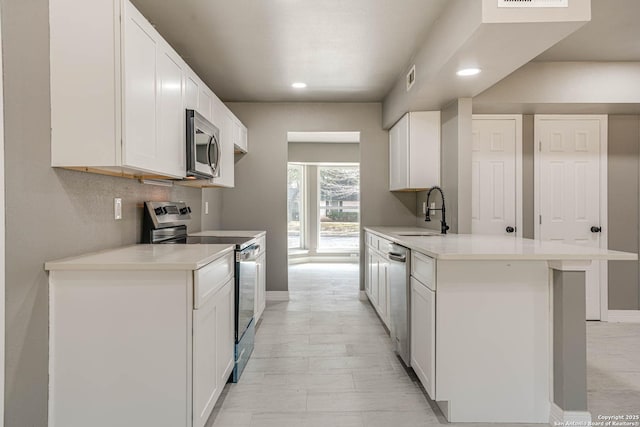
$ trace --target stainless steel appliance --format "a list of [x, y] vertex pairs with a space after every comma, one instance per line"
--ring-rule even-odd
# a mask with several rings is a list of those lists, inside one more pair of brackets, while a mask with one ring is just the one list
[[232, 378], [233, 383], [238, 381], [252, 353], [254, 346], [255, 329], [254, 312], [254, 302], [257, 283], [257, 257], [262, 253], [256, 239], [251, 237], [219, 236], [188, 236], [186, 223], [190, 218], [191, 209], [184, 202], [145, 202], [142, 243], [165, 244], [235, 244], [235, 365]]
[[200, 179], [208, 179], [220, 176], [220, 145], [219, 132], [218, 128], [195, 110], [186, 109], [186, 142], [187, 176], [194, 177]]
[[411, 304], [410, 297], [411, 293], [410, 286], [410, 250], [402, 246], [395, 244], [389, 244], [386, 253], [389, 264], [390, 313], [391, 325], [390, 332], [396, 351], [403, 361], [406, 366], [411, 366], [411, 358], [410, 354], [411, 344]]

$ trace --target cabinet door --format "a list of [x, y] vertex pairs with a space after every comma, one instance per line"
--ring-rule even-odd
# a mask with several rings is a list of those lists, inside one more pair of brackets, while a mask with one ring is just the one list
[[440, 185], [440, 174], [441, 116], [439, 111], [420, 111], [409, 113], [409, 124], [408, 129], [409, 133], [408, 180], [407, 188], [416, 189], [422, 189], [429, 188]]
[[[365, 262], [364, 279], [365, 291], [366, 295], [370, 298], [371, 281], [371, 250], [368, 245], [365, 245]], [[369, 233], [366, 233], [365, 242], [368, 242]]]
[[182, 177], [186, 176], [185, 125], [185, 118], [183, 97], [184, 79], [184, 71], [180, 58], [171, 51], [168, 44], [158, 51], [157, 66], [158, 81], [157, 86], [157, 111], [158, 165], [164, 173], [173, 176]]
[[378, 307], [380, 315], [387, 327], [390, 327], [389, 316], [389, 290], [388, 269], [389, 265], [387, 259], [380, 255], [378, 266]]
[[390, 130], [389, 135], [389, 154], [390, 190], [398, 190], [407, 188], [409, 183], [409, 115], [405, 114]]
[[263, 312], [265, 308], [266, 304], [266, 254], [264, 253], [258, 257], [257, 262], [257, 268], [258, 286], [256, 287], [255, 310], [255, 322], [257, 323]]
[[216, 323], [219, 316], [217, 312], [219, 308], [215, 296], [198, 309], [193, 311], [193, 427], [200, 427], [204, 426], [215, 404], [215, 399], [219, 390], [224, 384], [219, 381], [217, 369], [217, 346], [221, 338], [217, 336], [219, 329]]
[[213, 122], [212, 115], [212, 94], [206, 86], [202, 85], [199, 89], [198, 102], [198, 107], [197, 109], [200, 114], [209, 120]]
[[200, 89], [198, 79], [193, 74], [189, 73], [186, 76], [185, 101], [185, 108], [188, 109], [198, 110], [198, 101]]
[[435, 400], [436, 398], [435, 369], [435, 293], [411, 276], [411, 365], [430, 397]]
[[124, 47], [124, 95], [123, 104], [124, 112], [123, 135], [123, 165], [149, 171], [155, 173], [160, 152], [157, 137], [156, 118], [157, 52], [158, 44], [155, 30], [130, 3], [126, 2], [123, 39]]
[[227, 381], [234, 365], [234, 294], [235, 282], [233, 278], [221, 289], [220, 289], [215, 297], [216, 311], [216, 336], [217, 340], [216, 351], [216, 373], [220, 390]]
[[377, 308], [379, 303], [379, 256], [375, 253], [371, 253], [370, 257], [371, 261], [370, 263], [371, 273], [371, 287], [370, 298], [375, 308]]

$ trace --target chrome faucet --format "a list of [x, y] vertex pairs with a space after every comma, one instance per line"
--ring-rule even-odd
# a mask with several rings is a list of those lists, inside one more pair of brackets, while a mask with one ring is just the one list
[[[439, 186], [434, 186], [428, 191], [427, 195], [427, 199], [426, 206], [427, 204], [425, 221], [430, 222], [431, 220], [430, 215], [430, 211], [435, 211], [440, 210], [442, 211], [441, 228], [441, 234], [446, 234], [450, 227], [446, 224], [446, 217], [445, 198], [442, 190]], [[439, 190], [442, 200], [442, 207], [438, 209], [435, 208], [431, 209], [429, 205], [429, 201], [432, 190]]]

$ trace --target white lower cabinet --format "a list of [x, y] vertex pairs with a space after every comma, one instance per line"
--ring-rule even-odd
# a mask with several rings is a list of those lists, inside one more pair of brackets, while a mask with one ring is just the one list
[[411, 277], [411, 365], [427, 392], [432, 399], [436, 399], [435, 368], [435, 319], [436, 299], [435, 292], [425, 285], [413, 277]]
[[366, 249], [366, 261], [365, 288], [366, 293], [372, 304], [387, 327], [390, 328], [390, 309], [388, 269], [389, 265], [385, 255], [376, 248], [381, 247], [386, 247], [387, 240], [374, 236], [368, 231], [364, 242], [367, 242]]
[[133, 271], [104, 268], [91, 270], [51, 270], [49, 276], [49, 427], [136, 427], [143, 426], [166, 427], [203, 427], [232, 371], [234, 363], [234, 254], [230, 252], [198, 270], [151, 270]]

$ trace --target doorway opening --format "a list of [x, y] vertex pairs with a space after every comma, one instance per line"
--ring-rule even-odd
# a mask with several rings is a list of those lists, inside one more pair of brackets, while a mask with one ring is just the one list
[[314, 289], [319, 292], [317, 296], [331, 288], [331, 295], [340, 294], [358, 296], [359, 291], [360, 233], [360, 197], [359, 132], [288, 132], [287, 198], [287, 230], [290, 298], [294, 298], [290, 292], [300, 291], [301, 295]]

